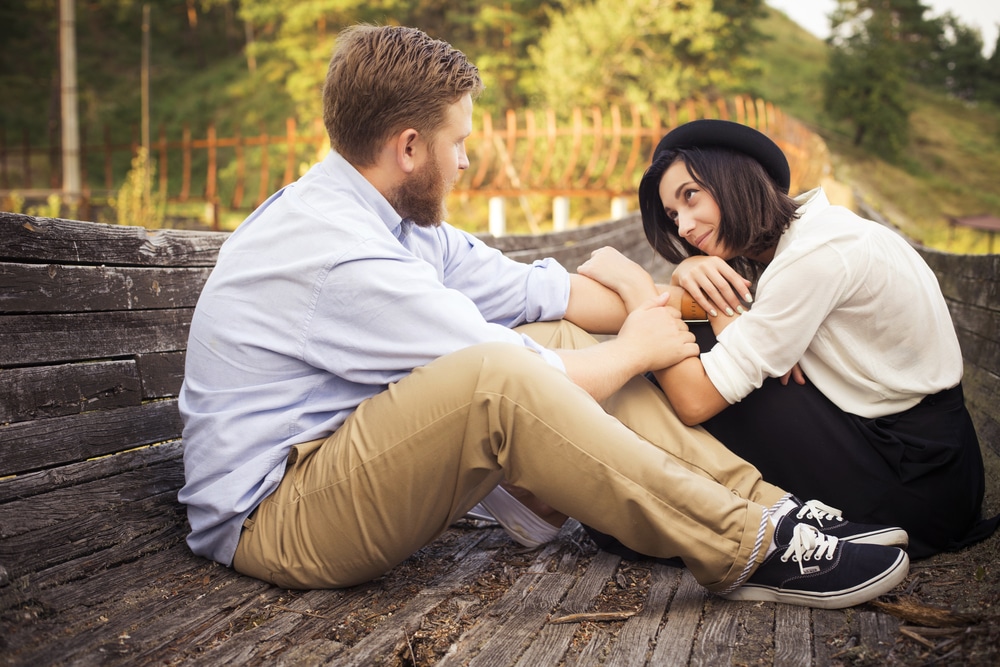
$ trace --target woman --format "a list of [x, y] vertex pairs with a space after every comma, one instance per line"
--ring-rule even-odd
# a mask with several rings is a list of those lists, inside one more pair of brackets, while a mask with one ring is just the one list
[[[934, 274], [910, 245], [892, 230], [831, 205], [820, 188], [793, 199], [788, 196], [789, 168], [782, 151], [764, 135], [738, 123], [703, 119], [680, 126], [662, 138], [638, 190], [645, 233], [656, 252], [677, 265], [671, 280], [674, 289], [683, 288], [708, 312], [712, 331], [699, 336], [703, 354], [656, 373], [656, 379], [684, 422], [702, 425], [739, 455], [755, 464], [766, 478], [802, 497], [820, 497], [860, 521], [902, 526], [909, 534], [911, 558], [966, 546], [991, 534], [1000, 518], [981, 521], [984, 476], [978, 440], [961, 393], [962, 358], [954, 328]], [[658, 289], [646, 272], [615, 251], [602, 248], [579, 271], [617, 290], [630, 309]], [[757, 279], [753, 295], [744, 274]]]

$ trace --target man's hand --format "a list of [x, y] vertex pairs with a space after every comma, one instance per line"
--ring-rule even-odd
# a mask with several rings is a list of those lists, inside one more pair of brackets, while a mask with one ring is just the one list
[[619, 334], [619, 340], [641, 355], [643, 359], [641, 372], [663, 369], [674, 365], [685, 359], [698, 355], [700, 351], [694, 335], [682, 319], [678, 310], [668, 304], [671, 294], [665, 293], [646, 300], [630, 313]]
[[656, 295], [658, 290], [651, 276], [642, 266], [630, 259], [614, 248], [606, 246], [592, 252], [591, 257], [578, 268], [578, 273], [602, 284], [618, 293], [630, 313], [647, 299]]

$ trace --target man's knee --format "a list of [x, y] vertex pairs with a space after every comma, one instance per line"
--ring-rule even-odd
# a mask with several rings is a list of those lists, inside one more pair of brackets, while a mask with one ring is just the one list
[[578, 326], [566, 320], [555, 320], [557, 321], [535, 322], [519, 326], [515, 330], [519, 333], [526, 335], [542, 346], [554, 349], [581, 349], [598, 343], [593, 336]]

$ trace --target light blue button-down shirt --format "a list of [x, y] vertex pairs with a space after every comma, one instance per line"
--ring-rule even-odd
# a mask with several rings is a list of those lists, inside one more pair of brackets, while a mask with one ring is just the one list
[[447, 224], [423, 229], [400, 217], [375, 188], [341, 156], [333, 152], [298, 181], [272, 196], [226, 240], [194, 313], [179, 404], [183, 422], [185, 482], [178, 499], [186, 505], [192, 530], [187, 541], [194, 552], [228, 565], [233, 560], [244, 518], [280, 483], [291, 445], [327, 436], [338, 428], [362, 401], [385, 390], [388, 384], [441, 356], [481, 342], [504, 341], [538, 350], [551, 364], [562, 367], [557, 355], [510, 329], [525, 322], [560, 319], [565, 313], [570, 292], [568, 272], [552, 259], [528, 265], [510, 260], [474, 237]]

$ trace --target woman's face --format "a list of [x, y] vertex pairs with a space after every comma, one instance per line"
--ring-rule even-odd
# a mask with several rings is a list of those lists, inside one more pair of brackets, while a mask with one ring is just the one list
[[659, 193], [666, 215], [677, 227], [679, 235], [688, 242], [707, 254], [728, 260], [736, 255], [717, 239], [721, 220], [721, 212], [714, 198], [693, 179], [687, 166], [682, 160], [676, 160], [668, 167], [660, 181]]

